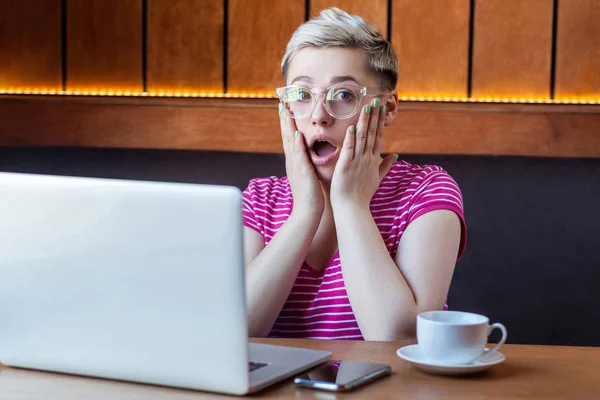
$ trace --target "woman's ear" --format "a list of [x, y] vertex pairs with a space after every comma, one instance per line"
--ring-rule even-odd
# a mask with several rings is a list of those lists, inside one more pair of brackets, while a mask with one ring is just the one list
[[385, 125], [386, 127], [391, 125], [397, 114], [398, 110], [398, 93], [394, 90], [386, 95], [385, 100], [386, 112]]

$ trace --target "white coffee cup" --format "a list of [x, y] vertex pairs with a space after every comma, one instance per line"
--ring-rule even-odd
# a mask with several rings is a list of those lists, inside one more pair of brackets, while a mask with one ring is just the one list
[[[417, 317], [417, 341], [422, 354], [428, 361], [446, 364], [464, 364], [471, 363], [490, 351], [496, 351], [505, 343], [507, 336], [507, 331], [503, 324], [498, 323], [490, 324], [487, 317], [475, 313], [456, 311], [430, 311], [421, 313]], [[496, 327], [502, 331], [502, 337], [495, 347], [490, 350], [486, 348], [489, 335]]]

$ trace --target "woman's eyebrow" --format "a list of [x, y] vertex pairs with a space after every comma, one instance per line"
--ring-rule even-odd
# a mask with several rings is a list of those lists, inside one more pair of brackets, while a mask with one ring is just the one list
[[299, 76], [295, 78], [291, 81], [291, 84], [294, 84], [294, 82], [299, 81], [304, 81], [308, 83], [312, 83], [313, 81], [311, 77], [307, 76]]
[[343, 82], [348, 81], [353, 81], [358, 85], [359, 83], [357, 79], [353, 76], [349, 75], [344, 75], [346, 76], [335, 76], [330, 79], [330, 84], [334, 84]]

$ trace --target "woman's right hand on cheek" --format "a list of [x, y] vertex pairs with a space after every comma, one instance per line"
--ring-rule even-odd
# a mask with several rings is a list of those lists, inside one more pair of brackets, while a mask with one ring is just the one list
[[324, 199], [322, 189], [313, 166], [310, 162], [306, 149], [306, 145], [303, 134], [297, 130], [295, 120], [289, 117], [283, 109], [281, 102], [279, 105], [279, 112], [282, 140], [286, 161], [286, 170], [294, 201], [293, 211], [304, 216], [312, 216], [320, 218], [324, 209]]

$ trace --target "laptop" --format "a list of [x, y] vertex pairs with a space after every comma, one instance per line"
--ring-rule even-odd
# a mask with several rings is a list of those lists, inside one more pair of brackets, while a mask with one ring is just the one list
[[224, 186], [11, 173], [0, 173], [0, 363], [9, 366], [239, 395], [252, 393], [321, 363], [332, 357], [331, 352], [252, 343], [248, 342], [242, 234], [241, 193], [239, 188]]

